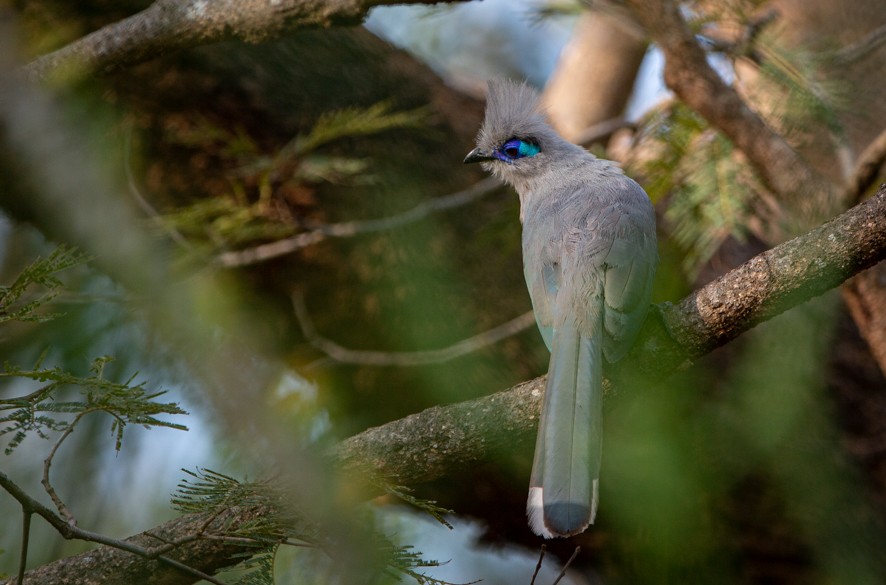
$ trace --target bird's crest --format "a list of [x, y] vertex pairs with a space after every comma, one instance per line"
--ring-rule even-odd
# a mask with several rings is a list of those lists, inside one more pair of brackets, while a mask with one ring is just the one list
[[540, 109], [538, 93], [525, 83], [520, 83], [504, 79], [489, 80], [485, 118], [478, 137], [478, 146], [490, 151], [512, 137], [537, 139], [552, 132]]

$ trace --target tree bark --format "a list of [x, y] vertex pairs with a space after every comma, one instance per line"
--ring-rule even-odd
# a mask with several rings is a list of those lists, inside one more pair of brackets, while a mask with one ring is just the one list
[[58, 50], [38, 58], [25, 68], [31, 78], [44, 78], [50, 75], [83, 76], [93, 73], [106, 73], [159, 57], [186, 48], [232, 39], [258, 43], [299, 29], [357, 25], [363, 21], [373, 6], [395, 4], [434, 4], [436, 0], [326, 0], [319, 2], [311, 0], [212, 0], [158, 0], [146, 9], [130, 17], [102, 28]]
[[[146, 559], [128, 552], [102, 545], [91, 551], [52, 562], [27, 572], [23, 585], [40, 584], [67, 585], [131, 585], [135, 583], [150, 585], [186, 585], [198, 581], [196, 577], [157, 560]], [[127, 543], [146, 549], [158, 549], [167, 541], [172, 541], [200, 533], [208, 534], [221, 533], [233, 526], [246, 526], [270, 511], [264, 506], [230, 508], [214, 518], [204, 514], [185, 515], [126, 539]], [[240, 562], [244, 555], [253, 555], [257, 547], [224, 540], [198, 538], [164, 554], [206, 573], [211, 574]], [[16, 582], [14, 578], [0, 581], [0, 585], [11, 585]]]

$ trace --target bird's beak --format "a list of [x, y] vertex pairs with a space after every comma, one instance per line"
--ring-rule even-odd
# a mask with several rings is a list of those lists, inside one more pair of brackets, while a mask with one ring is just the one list
[[464, 164], [476, 163], [481, 162], [495, 160], [495, 158], [483, 152], [480, 148], [476, 148], [469, 152], [464, 160]]

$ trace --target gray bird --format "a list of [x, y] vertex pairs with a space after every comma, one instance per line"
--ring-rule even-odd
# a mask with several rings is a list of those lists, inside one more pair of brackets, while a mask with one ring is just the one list
[[484, 122], [477, 137], [477, 147], [466, 156], [464, 163], [476, 163], [514, 187], [520, 198], [524, 273], [539, 329], [551, 354], [542, 414], [540, 419], [527, 507], [530, 528], [544, 538], [571, 536], [583, 532], [596, 516], [601, 459], [602, 387], [603, 358], [612, 363], [625, 356], [636, 337], [650, 304], [652, 283], [658, 260], [654, 209], [645, 191], [615, 164], [599, 158], [560, 137], [546, 121], [539, 108], [539, 95], [527, 85], [508, 81], [490, 81]]

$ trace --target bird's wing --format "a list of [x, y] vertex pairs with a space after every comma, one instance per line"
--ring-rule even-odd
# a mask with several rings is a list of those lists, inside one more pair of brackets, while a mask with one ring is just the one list
[[655, 232], [654, 212], [648, 199], [640, 187], [632, 182], [625, 182], [626, 188], [636, 188], [639, 196], [626, 199], [610, 208], [608, 222], [611, 245], [604, 258], [604, 323], [605, 338], [603, 350], [607, 361], [614, 362], [622, 358], [629, 350], [641, 327], [650, 303], [653, 279], [658, 260]]
[[546, 269], [538, 270], [524, 263], [524, 275], [532, 303], [536, 324], [549, 351], [552, 349], [553, 329], [549, 315], [551, 314], [551, 302], [556, 296], [558, 282], [553, 274], [546, 274]]

